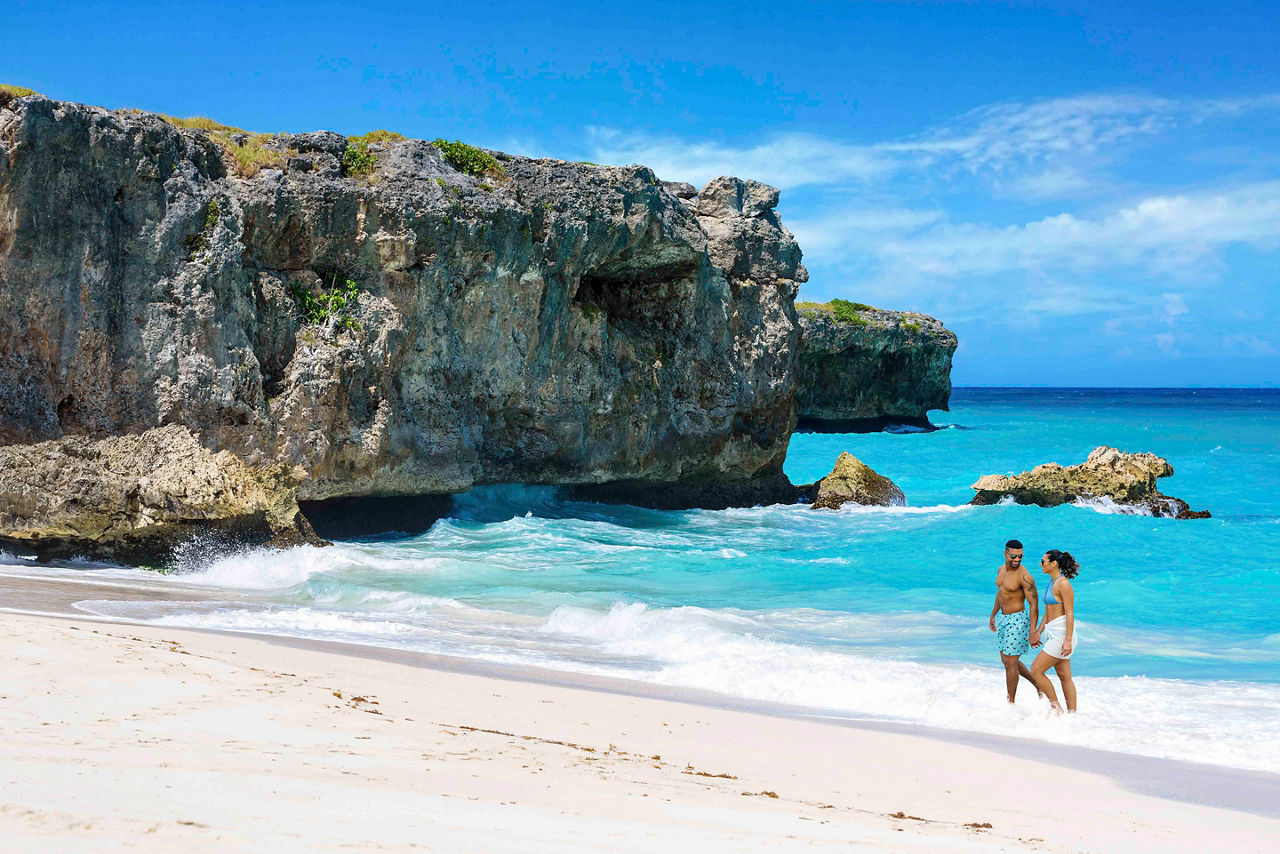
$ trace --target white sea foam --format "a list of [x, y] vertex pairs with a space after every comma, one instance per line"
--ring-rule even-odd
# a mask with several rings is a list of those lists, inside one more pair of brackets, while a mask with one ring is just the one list
[[1118, 503], [1108, 496], [1098, 496], [1096, 497], [1078, 497], [1070, 504], [1073, 506], [1092, 510], [1099, 513], [1111, 515], [1153, 516], [1152, 510], [1145, 506], [1124, 504]]
[[[1024, 686], [1025, 700], [1011, 708], [1004, 702], [1001, 675], [989, 668], [916, 663], [781, 642], [758, 630], [770, 628], [754, 620], [695, 609], [651, 609], [636, 604], [616, 606], [603, 614], [569, 606], [555, 611], [542, 631], [588, 639], [607, 653], [659, 661], [663, 666], [649, 678], [666, 685], [702, 688], [752, 699], [830, 710], [844, 715], [907, 720], [945, 728], [997, 733], [1018, 732], [1037, 738], [1047, 716], [1047, 705], [1033, 702], [1029, 686]], [[1247, 683], [1195, 682], [1137, 677], [1078, 677], [1083, 712], [1053, 722], [1054, 741], [1098, 748], [1273, 771], [1280, 771], [1280, 739], [1272, 725], [1280, 716], [1280, 686]]]
[[[1273, 724], [1280, 716], [1280, 686], [1250, 683], [1196, 682], [1138, 677], [1077, 677], [1082, 712], [1050, 721], [1046, 704], [1036, 702], [1029, 685], [1017, 706], [1004, 703], [1002, 674], [993, 668], [913, 662], [904, 657], [922, 642], [936, 644], [953, 634], [962, 618], [935, 612], [907, 614], [836, 614], [808, 609], [751, 612], [690, 607], [650, 608], [641, 603], [618, 603], [604, 610], [565, 605], [543, 618], [469, 606], [448, 599], [369, 590], [351, 599], [334, 598], [332, 607], [213, 606], [184, 603], [132, 603], [126, 615], [106, 603], [80, 602], [82, 609], [163, 624], [318, 637], [642, 680], [669, 686], [709, 690], [748, 700], [787, 704], [840, 716], [907, 721], [950, 729], [1040, 737], [1050, 725], [1054, 742], [1269, 771], [1280, 771], [1280, 737]], [[1099, 642], [1093, 628], [1081, 623], [1080, 636], [1088, 642]], [[899, 637], [903, 658], [884, 655]], [[862, 644], [874, 645], [874, 653], [859, 653]]]

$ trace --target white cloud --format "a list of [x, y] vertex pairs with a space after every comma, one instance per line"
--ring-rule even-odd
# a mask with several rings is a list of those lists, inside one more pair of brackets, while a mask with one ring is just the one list
[[945, 223], [924, 232], [884, 242], [876, 252], [882, 260], [935, 276], [981, 275], [1016, 270], [1051, 268], [1084, 271], [1143, 263], [1161, 271], [1195, 262], [1229, 244], [1244, 244], [1268, 251], [1280, 247], [1280, 180], [1208, 193], [1148, 197], [1090, 218], [1065, 213], [1026, 223], [999, 228], [970, 223]]
[[866, 144], [849, 143], [804, 133], [785, 134], [745, 146], [705, 141], [693, 142], [673, 135], [651, 136], [597, 127], [588, 128], [586, 145], [591, 161], [606, 163], [644, 163], [666, 180], [683, 180], [699, 185], [722, 174], [750, 177], [786, 190], [807, 185], [837, 185], [848, 182], [875, 182], [903, 172], [938, 174], [956, 168], [1011, 182], [1008, 188], [1039, 198], [1076, 194], [1091, 182], [1083, 166], [1112, 158], [1123, 143], [1168, 131], [1178, 125], [1260, 109], [1280, 109], [1280, 95], [1246, 99], [1176, 100], [1131, 95], [1086, 95], [1031, 103], [1009, 102], [982, 107], [914, 138]]
[[649, 137], [600, 128], [588, 128], [589, 159], [602, 163], [641, 163], [650, 167], [661, 179], [687, 181], [699, 186], [718, 176], [733, 175], [752, 178], [782, 189], [815, 184], [834, 184], [883, 178], [900, 168], [894, 158], [877, 153], [873, 147], [853, 145], [806, 134], [787, 134], [748, 147], [737, 147], [715, 142], [692, 142], [674, 137]]
[[1161, 333], [1154, 336], [1154, 340], [1163, 354], [1170, 356], [1177, 356], [1179, 353], [1176, 344], [1175, 336], [1171, 333]]
[[829, 252], [845, 252], [854, 247], [866, 252], [869, 244], [882, 242], [888, 236], [895, 236], [913, 232], [925, 226], [935, 224], [945, 219], [945, 214], [938, 210], [851, 208], [815, 217], [787, 220], [787, 225], [805, 252], [817, 254]]
[[1163, 318], [1166, 323], [1174, 323], [1179, 316], [1187, 314], [1189, 310], [1183, 298], [1180, 294], [1172, 293], [1162, 293], [1162, 297], [1164, 301]]
[[1277, 350], [1276, 344], [1256, 334], [1244, 333], [1237, 333], [1223, 338], [1223, 347], [1230, 351], [1242, 351], [1257, 356], [1264, 356], [1276, 354]]

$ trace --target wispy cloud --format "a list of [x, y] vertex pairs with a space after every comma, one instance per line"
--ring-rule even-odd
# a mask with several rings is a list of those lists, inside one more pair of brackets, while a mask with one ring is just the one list
[[775, 137], [768, 141], [743, 147], [713, 142], [694, 142], [670, 136], [656, 137], [625, 133], [603, 128], [589, 128], [588, 148], [592, 161], [606, 163], [640, 163], [650, 166], [662, 179], [688, 181], [700, 186], [713, 178], [724, 175], [736, 175], [753, 178], [783, 189], [815, 184], [827, 184], [884, 179], [900, 167], [895, 157], [877, 152], [874, 147], [849, 144], [806, 134], [788, 134]]
[[872, 252], [882, 259], [935, 276], [970, 276], [1015, 270], [1052, 268], [1085, 271], [1139, 264], [1171, 273], [1213, 255], [1221, 246], [1243, 244], [1269, 251], [1280, 247], [1280, 180], [1206, 193], [1152, 196], [1092, 217], [1065, 213], [1018, 225], [995, 227], [970, 223], [941, 223], [935, 227], [856, 250]]
[[671, 135], [651, 136], [598, 127], [588, 128], [587, 147], [594, 161], [616, 163], [645, 163], [667, 180], [684, 180], [699, 184], [719, 175], [749, 176], [786, 190], [808, 185], [879, 181], [902, 172], [935, 172], [961, 168], [971, 173], [1001, 176], [1019, 170], [1024, 187], [1039, 195], [1078, 190], [1085, 179], [1078, 168], [1086, 161], [1113, 156], [1117, 146], [1142, 137], [1154, 137], [1179, 125], [1261, 109], [1280, 110], [1280, 96], [1229, 100], [1178, 100], [1126, 95], [1090, 95], [1031, 103], [1007, 102], [983, 107], [912, 138], [863, 144], [848, 143], [804, 133], [783, 134], [748, 146], [704, 141], [694, 142]]

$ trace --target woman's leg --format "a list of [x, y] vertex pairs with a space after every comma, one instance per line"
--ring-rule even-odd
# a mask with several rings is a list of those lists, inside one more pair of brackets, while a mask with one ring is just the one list
[[1046, 695], [1054, 709], [1061, 711], [1056, 692], [1046, 675], [1046, 671], [1059, 660], [1042, 651], [1036, 658], [1030, 668], [1032, 680], [1040, 692]]
[[1062, 686], [1063, 695], [1068, 712], [1076, 713], [1077, 705], [1076, 689], [1071, 674], [1070, 659], [1060, 659], [1054, 666]]

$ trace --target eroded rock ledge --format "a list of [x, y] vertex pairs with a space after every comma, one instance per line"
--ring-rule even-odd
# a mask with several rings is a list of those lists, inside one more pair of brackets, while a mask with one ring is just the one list
[[1174, 475], [1174, 469], [1166, 459], [1150, 453], [1127, 453], [1104, 445], [1091, 450], [1085, 463], [1066, 467], [1053, 462], [1037, 466], [1030, 471], [1011, 476], [985, 475], [971, 486], [977, 492], [970, 504], [991, 505], [1008, 498], [1018, 503], [1052, 507], [1079, 501], [1109, 501], [1117, 511], [1181, 519], [1209, 518], [1209, 511], [1191, 511], [1187, 502], [1160, 494], [1157, 479]]
[[133, 435], [94, 441], [76, 437], [34, 444], [0, 447], [0, 546], [34, 552], [44, 560], [89, 554], [97, 558], [135, 564], [169, 564], [181, 547], [195, 536], [225, 546], [321, 544], [296, 504], [295, 493], [300, 472], [280, 463], [252, 469], [227, 451], [213, 453], [201, 445], [186, 427], [172, 425]]
[[[296, 498], [310, 502], [356, 496], [445, 495], [492, 483], [562, 484], [636, 501], [659, 495], [667, 506], [775, 501], [795, 412], [798, 283], [807, 278], [798, 246], [775, 214], [778, 191], [755, 182], [720, 177], [695, 194], [688, 185], [665, 184], [644, 166], [608, 167], [497, 154], [500, 173], [464, 175], [424, 140], [387, 139], [369, 146], [373, 168], [360, 178], [349, 174], [351, 140], [326, 132], [255, 139], [271, 165], [246, 178], [236, 171], [237, 153], [204, 131], [180, 128], [156, 115], [91, 107], [29, 95], [0, 105], [0, 444], [21, 445], [70, 437], [123, 437], [181, 424], [211, 453], [227, 452], [254, 470], [273, 465], [301, 471]], [[340, 314], [307, 319], [301, 293], [322, 294], [349, 281], [355, 291]]]
[[802, 330], [799, 353], [797, 401], [799, 429], [820, 432], [866, 432], [902, 425], [931, 429], [928, 410], [949, 410], [951, 360], [957, 346], [957, 337], [935, 318], [912, 312], [887, 311], [868, 307], [844, 311], [842, 320], [830, 305], [801, 304], [799, 315]]

